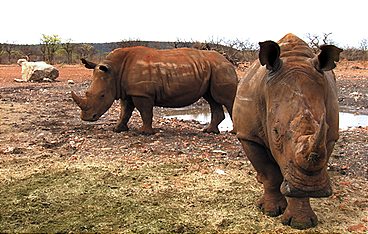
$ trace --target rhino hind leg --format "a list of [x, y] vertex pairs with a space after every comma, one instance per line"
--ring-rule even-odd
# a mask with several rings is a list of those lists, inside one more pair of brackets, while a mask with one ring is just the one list
[[154, 131], [152, 127], [153, 112], [153, 108], [154, 104], [152, 99], [143, 97], [133, 97], [132, 100], [134, 104], [134, 105], [138, 110], [140, 113], [142, 119], [143, 125], [140, 129], [140, 133], [148, 135], [154, 134]]
[[284, 225], [288, 225], [294, 228], [301, 229], [305, 229], [309, 228], [314, 227], [318, 224], [318, 220], [316, 215], [311, 208], [309, 198], [288, 198], [288, 205], [281, 219], [281, 220]]
[[287, 206], [287, 202], [285, 197], [280, 191], [280, 186], [283, 180], [283, 177], [280, 170], [279, 166], [273, 161], [269, 157], [266, 149], [262, 146], [254, 142], [240, 139], [244, 150], [248, 158], [257, 172], [257, 178], [258, 182], [262, 183], [264, 188], [264, 193], [258, 203], [258, 206], [262, 211], [266, 215], [274, 217], [282, 214]]
[[132, 101], [130, 100], [120, 100], [121, 111], [119, 120], [117, 124], [114, 129], [115, 130], [113, 131], [118, 133], [124, 131], [128, 131], [128, 127], [127, 124], [130, 118], [135, 107]]
[[222, 105], [215, 101], [211, 95], [209, 94], [207, 94], [202, 97], [209, 103], [211, 112], [211, 121], [209, 124], [203, 131], [207, 133], [214, 133], [218, 134], [220, 132], [218, 126], [225, 118], [225, 117]]

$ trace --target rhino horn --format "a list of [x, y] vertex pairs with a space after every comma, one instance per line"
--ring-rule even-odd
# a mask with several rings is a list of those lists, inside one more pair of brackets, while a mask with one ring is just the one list
[[87, 105], [86, 100], [87, 99], [79, 97], [73, 90], [71, 93], [72, 97], [75, 102], [82, 110], [86, 110], [87, 109]]
[[314, 142], [311, 148], [311, 152], [308, 158], [310, 162], [311, 161], [317, 161], [319, 156], [317, 152], [319, 152], [319, 150], [325, 147], [325, 135], [327, 131], [327, 126], [325, 118], [325, 114], [324, 113], [321, 117], [318, 130], [316, 131], [314, 139]]

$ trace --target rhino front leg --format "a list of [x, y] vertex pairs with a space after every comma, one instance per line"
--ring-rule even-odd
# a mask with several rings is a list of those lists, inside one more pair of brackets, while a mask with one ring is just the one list
[[288, 197], [288, 204], [286, 209], [283, 215], [281, 220], [284, 225], [288, 225], [294, 228], [301, 229], [305, 229], [317, 226], [318, 220], [316, 215], [313, 211], [310, 205], [310, 203], [309, 198], [294, 198]]
[[211, 112], [211, 120], [210, 124], [202, 131], [209, 133], [214, 133], [218, 134], [220, 132], [218, 126], [225, 118], [225, 117], [222, 105], [216, 102], [210, 94], [207, 94], [202, 97], [209, 103]]
[[132, 99], [135, 106], [138, 110], [140, 113], [143, 123], [143, 125], [140, 130], [142, 134], [154, 134], [154, 131], [152, 127], [153, 109], [153, 100], [149, 98], [141, 97], [133, 97]]
[[252, 141], [240, 140], [246, 155], [249, 159], [257, 172], [257, 178], [258, 182], [262, 183], [264, 188], [264, 193], [260, 200], [259, 199], [258, 205], [262, 212], [269, 216], [277, 216], [283, 213], [287, 205], [287, 202], [284, 195], [280, 191], [280, 186], [283, 180], [283, 177], [280, 170], [279, 166], [273, 161], [269, 157], [266, 149], [261, 145]]
[[121, 108], [120, 117], [118, 122], [114, 129], [114, 132], [119, 132], [117, 133], [124, 131], [128, 131], [128, 127], [127, 124], [130, 118], [135, 107], [134, 106], [133, 102], [130, 100], [124, 100], [120, 99], [120, 104]]

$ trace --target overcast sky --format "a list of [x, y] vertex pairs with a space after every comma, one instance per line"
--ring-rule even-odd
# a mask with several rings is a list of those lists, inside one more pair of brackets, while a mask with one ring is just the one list
[[129, 39], [164, 41], [188, 40], [199, 41], [224, 39], [229, 40], [239, 39], [254, 42], [269, 40], [278, 40], [287, 33], [291, 32], [304, 39], [308, 33], [319, 35], [326, 33], [332, 33], [330, 37], [341, 47], [352, 46], [359, 47], [361, 41], [368, 38], [368, 0], [351, 0], [347, 1], [339, 0], [310, 0], [306, 1], [298, 0], [210, 0], [183, 0], [179, 1], [171, 0], [102, 0], [98, 1], [72, 0], [52, 1], [48, 0], [1, 0], [0, 24], [0, 43], [38, 44], [43, 34], [49, 35], [58, 34], [63, 40], [70, 39], [74, 42], [113, 42]]

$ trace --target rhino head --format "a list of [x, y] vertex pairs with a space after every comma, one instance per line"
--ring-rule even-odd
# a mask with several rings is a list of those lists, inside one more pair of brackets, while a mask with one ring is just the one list
[[262, 65], [266, 65], [266, 79], [265, 92], [267, 131], [271, 151], [283, 174], [284, 180], [281, 186], [281, 191], [284, 195], [294, 197], [325, 197], [331, 195], [332, 191], [327, 171], [327, 164], [335, 142], [338, 138], [338, 109], [333, 70], [342, 50], [332, 45], [321, 46], [321, 53], [313, 57], [303, 55], [303, 50], [295, 52], [294, 56], [286, 54], [280, 57], [280, 47], [275, 41], [260, 42], [260, 49], [259, 58]]
[[72, 97], [75, 102], [82, 110], [81, 115], [81, 119], [87, 121], [96, 121], [110, 108], [114, 101], [117, 95], [116, 81], [114, 78], [114, 72], [108, 64], [97, 64], [88, 61], [84, 59], [80, 59], [87, 69], [94, 69], [92, 82], [85, 94], [85, 97], [78, 96], [75, 92], [71, 92]]

